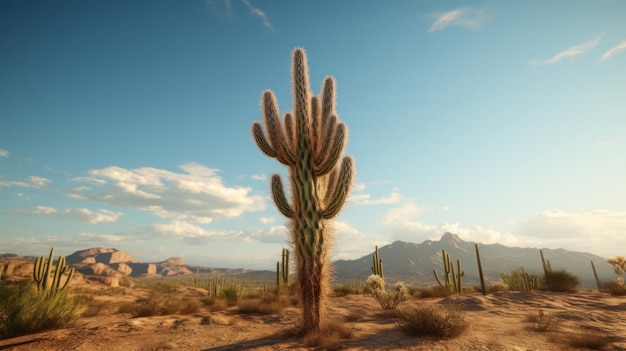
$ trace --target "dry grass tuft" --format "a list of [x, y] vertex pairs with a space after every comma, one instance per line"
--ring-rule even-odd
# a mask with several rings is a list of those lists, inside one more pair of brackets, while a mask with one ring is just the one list
[[431, 336], [443, 339], [447, 339], [456, 337], [462, 334], [469, 326], [462, 313], [457, 306], [448, 304], [446, 305], [432, 305], [416, 307], [401, 310], [398, 316], [400, 318], [399, 327], [406, 334], [412, 336]]
[[307, 334], [304, 339], [307, 346], [319, 348], [326, 350], [340, 350], [342, 347], [340, 341], [353, 338], [353, 331], [340, 321], [329, 321], [322, 325], [319, 330]]
[[130, 313], [133, 318], [143, 317], [162, 316], [176, 314], [191, 314], [199, 312], [201, 307], [201, 303], [194, 299], [186, 299], [177, 297], [172, 294], [161, 294], [153, 292], [146, 298], [140, 299], [134, 302], [122, 304], [118, 309], [116, 313]]
[[561, 319], [557, 316], [551, 313], [547, 313], [540, 309], [537, 313], [529, 313], [526, 317], [524, 321], [531, 324], [530, 330], [538, 332], [552, 332], [560, 330], [560, 325]]
[[431, 286], [431, 287], [415, 289], [412, 295], [421, 298], [441, 298], [451, 296], [452, 292], [439, 286]]
[[578, 332], [574, 333], [554, 333], [548, 338], [552, 342], [561, 345], [566, 345], [573, 348], [583, 348], [595, 350], [605, 350], [615, 339], [615, 338], [603, 332], [587, 329], [582, 329]]

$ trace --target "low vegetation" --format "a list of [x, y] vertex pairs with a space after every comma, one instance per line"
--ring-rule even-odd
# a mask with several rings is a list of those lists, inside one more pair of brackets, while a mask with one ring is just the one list
[[454, 338], [462, 334], [468, 328], [469, 324], [466, 320], [463, 314], [457, 306], [448, 304], [442, 305], [432, 305], [413, 307], [401, 310], [398, 314], [399, 320], [399, 328], [406, 334], [412, 336], [429, 336], [444, 339]]
[[78, 312], [81, 306], [78, 300], [68, 294], [64, 289], [54, 293], [39, 293], [33, 284], [27, 283], [21, 283], [13, 285], [5, 284], [0, 285], [0, 319], [0, 338], [8, 338], [48, 330], [61, 328], [67, 326], [78, 317]]
[[388, 290], [386, 289], [384, 279], [378, 275], [372, 274], [367, 278], [367, 283], [374, 297], [384, 310], [393, 310], [402, 302], [406, 301], [409, 296], [408, 290], [407, 289], [403, 282], [399, 282], [395, 283], [392, 289]]
[[558, 331], [560, 328], [561, 319], [553, 313], [549, 313], [539, 309], [536, 313], [530, 313], [525, 317], [525, 322], [530, 324], [529, 328], [531, 331], [542, 332], [551, 332]]

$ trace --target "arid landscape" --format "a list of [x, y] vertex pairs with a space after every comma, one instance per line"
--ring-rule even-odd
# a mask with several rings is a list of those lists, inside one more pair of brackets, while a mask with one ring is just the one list
[[[78, 273], [68, 290], [82, 301], [78, 318], [65, 327], [2, 340], [0, 346], [1, 350], [280, 350], [284, 349], [357, 350], [582, 350], [590, 349], [626, 350], [626, 297], [586, 290], [571, 293], [495, 291], [484, 294], [469, 291], [461, 295], [435, 296], [436, 289], [410, 288], [411, 296], [393, 311], [384, 311], [376, 300], [357, 285], [336, 285], [328, 297], [327, 317], [328, 329], [318, 335], [300, 337], [292, 336], [301, 314], [297, 299], [285, 289], [278, 297], [270, 287], [248, 287], [231, 300], [223, 295], [210, 299], [211, 292], [202, 288], [186, 286], [175, 280], [151, 281], [141, 278], [126, 278], [115, 288]], [[467, 326], [459, 336], [447, 338], [406, 335], [401, 328], [402, 315], [413, 307], [431, 306], [440, 310], [453, 311], [461, 316]], [[22, 270], [15, 270], [2, 284], [20, 276], [27, 278], [29, 265], [24, 262]]]

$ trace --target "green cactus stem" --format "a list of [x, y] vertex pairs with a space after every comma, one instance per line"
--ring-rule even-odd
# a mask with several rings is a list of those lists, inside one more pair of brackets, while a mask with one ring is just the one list
[[282, 284], [284, 286], [289, 286], [289, 277], [290, 273], [289, 266], [289, 250], [282, 248], [282, 258], [280, 262], [277, 262], [277, 267], [276, 286], [279, 290]]
[[483, 295], [486, 295], [486, 290], [484, 276], [481, 261], [478, 245], [476, 242], [475, 247], [475, 249], [477, 260], [478, 269], [481, 286], [481, 290]]
[[601, 287], [601, 283], [597, 274], [597, 272], [594, 265], [593, 261], [590, 261], [591, 263], [592, 268], [595, 280], [597, 285], [598, 291], [602, 291]]
[[[59, 256], [56, 267], [53, 271], [54, 248], [51, 248], [50, 254], [47, 260], [43, 257], [37, 257], [34, 266], [33, 277], [39, 291], [53, 292], [56, 292], [67, 287], [74, 274], [74, 268], [69, 268], [67, 265], [65, 256]], [[67, 272], [68, 274], [65, 283], [61, 284], [62, 275]], [[54, 274], [52, 280], [50, 280], [50, 275], [54, 270]]]
[[252, 135], [259, 149], [268, 156], [276, 159], [287, 167], [291, 186], [291, 200], [286, 198], [281, 176], [275, 173], [271, 178], [271, 188], [273, 199], [279, 211], [290, 220], [289, 231], [295, 257], [299, 292], [303, 310], [302, 331], [309, 332], [319, 328], [323, 313], [324, 298], [329, 286], [330, 263], [328, 251], [331, 237], [328, 221], [337, 216], [345, 203], [352, 183], [353, 161], [351, 157], [342, 157], [347, 138], [347, 128], [338, 118], [335, 109], [335, 80], [328, 76], [324, 81], [321, 96], [311, 96], [306, 55], [303, 49], [297, 47], [292, 55], [293, 112], [285, 114], [284, 121], [280, 120], [277, 101], [272, 90], [263, 92], [261, 101], [264, 118], [264, 129], [258, 121], [252, 124]]
[[374, 253], [372, 258], [373, 260], [373, 264], [371, 268], [373, 273], [374, 274], [379, 276], [384, 279], [383, 263], [383, 259], [379, 257], [378, 248], [379, 247], [375, 246], [375, 253]]
[[445, 277], [445, 283], [441, 281], [437, 272], [436, 269], [433, 269], [434, 276], [438, 284], [443, 288], [447, 290], [458, 294], [462, 294], [462, 277], [464, 276], [464, 272], [461, 268], [461, 263], [459, 259], [457, 259], [457, 271], [455, 272], [453, 263], [450, 258], [449, 254], [443, 248], [442, 250], [443, 263], [444, 269]]

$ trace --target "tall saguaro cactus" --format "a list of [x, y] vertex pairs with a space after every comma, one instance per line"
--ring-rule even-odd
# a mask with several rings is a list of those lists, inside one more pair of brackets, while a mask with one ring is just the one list
[[304, 49], [296, 48], [292, 55], [293, 113], [287, 113], [281, 123], [276, 97], [271, 90], [263, 92], [261, 101], [264, 119], [265, 133], [260, 123], [256, 122], [252, 125], [252, 134], [259, 148], [268, 156], [276, 159], [288, 168], [291, 187], [291, 201], [287, 200], [280, 174], [274, 174], [271, 179], [271, 189], [274, 201], [279, 211], [290, 220], [290, 238], [294, 249], [297, 279], [303, 311], [303, 331], [308, 332], [319, 328], [323, 312], [324, 296], [328, 288], [330, 229], [328, 222], [338, 214], [345, 203], [352, 183], [353, 161], [351, 157], [342, 157], [347, 137], [347, 127], [338, 119], [335, 109], [335, 80], [328, 76], [324, 81], [320, 97], [312, 96], [310, 89], [307, 61]]

